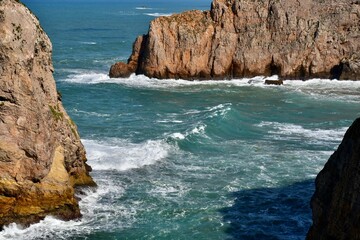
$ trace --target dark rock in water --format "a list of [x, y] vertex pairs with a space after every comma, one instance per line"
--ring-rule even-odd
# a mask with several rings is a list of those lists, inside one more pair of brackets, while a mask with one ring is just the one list
[[213, 0], [210, 11], [191, 11], [166, 17], [158, 17], [151, 22], [148, 34], [136, 40], [135, 48], [128, 62], [133, 72], [157, 78], [216, 79], [277, 75], [283, 79], [331, 78], [360, 80], [359, 68], [360, 64], [360, 6], [357, 1], [339, 0], [328, 1], [306, 0], [302, 1], [290, 0], [251, 1], [241, 0]]
[[283, 80], [265, 80], [265, 84], [270, 85], [283, 85]]
[[307, 239], [312, 240], [327, 239], [360, 239], [360, 118], [358, 118], [347, 131], [342, 142], [338, 148], [330, 158], [323, 169], [318, 175], [316, 179], [316, 190], [311, 200], [311, 204], [313, 215], [313, 224], [308, 233]]
[[53, 68], [51, 57], [52, 47], [50, 40], [41, 27], [36, 17], [23, 5], [15, 0], [0, 0], [0, 152], [0, 230], [4, 225], [14, 222], [21, 223], [26, 225], [39, 220], [50, 214], [65, 219], [73, 219], [81, 216], [77, 200], [74, 195], [74, 186], [95, 185], [89, 174], [90, 169], [86, 162], [85, 150], [81, 142], [76, 126], [65, 111], [61, 102], [61, 97], [57, 91], [54, 79], [52, 74]]

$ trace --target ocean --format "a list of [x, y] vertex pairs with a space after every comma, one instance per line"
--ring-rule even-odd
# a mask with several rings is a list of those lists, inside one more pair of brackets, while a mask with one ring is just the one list
[[283, 86], [266, 86], [261, 76], [250, 79], [235, 79], [228, 81], [209, 81], [159, 80], [133, 75], [125, 79], [110, 79], [107, 74], [111, 64], [117, 61], [126, 61], [131, 52], [132, 43], [138, 35], [146, 33], [151, 20], [158, 16], [168, 15], [191, 9], [210, 9], [211, 0], [182, 1], [164, 0], [22, 0], [37, 15], [53, 43], [54, 76], [66, 110], [76, 123], [87, 152], [88, 162], [93, 168], [92, 176], [99, 186], [96, 190], [87, 189], [82, 192], [80, 205], [83, 216], [81, 220], [65, 222], [50, 216], [26, 229], [13, 223], [0, 233], [0, 239], [32, 240], [45, 239], [87, 240], [144, 239], [304, 239], [312, 222], [311, 217], [310, 200], [314, 190], [314, 181], [317, 174], [340, 143], [346, 130], [360, 113], [360, 82], [312, 79], [308, 81], [285, 81]]

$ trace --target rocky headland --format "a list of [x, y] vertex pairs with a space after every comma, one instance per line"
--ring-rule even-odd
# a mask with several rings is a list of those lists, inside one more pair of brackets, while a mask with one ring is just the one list
[[74, 194], [76, 186], [94, 186], [95, 184], [89, 174], [90, 168], [86, 163], [86, 157], [84, 148], [80, 140], [76, 126], [65, 111], [61, 102], [61, 95], [57, 92], [54, 79], [52, 74], [53, 70], [51, 55], [52, 47], [50, 40], [41, 27], [37, 18], [24, 6], [16, 0], [0, 0], [0, 162], [0, 230], [4, 225], [14, 222], [25, 224], [35, 222], [50, 214], [65, 219], [73, 219], [81, 216], [77, 200]]
[[127, 63], [120, 62], [113, 65], [110, 70], [109, 77], [128, 77], [131, 73], [142, 74], [157, 78], [208, 79], [226, 79], [246, 77], [278, 75], [281, 79], [298, 79], [321, 78], [360, 80], [360, 0], [306, 0], [302, 1], [294, 0], [213, 0], [210, 11], [190, 11], [166, 17], [159, 17], [152, 21], [148, 33], [137, 38], [133, 46], [133, 51]]
[[316, 179], [316, 190], [311, 200], [311, 204], [313, 215], [313, 224], [309, 230], [307, 240], [350, 239], [360, 239], [360, 157], [360, 118], [358, 118], [347, 131], [342, 142], [338, 148], [330, 158], [323, 169], [318, 175]]

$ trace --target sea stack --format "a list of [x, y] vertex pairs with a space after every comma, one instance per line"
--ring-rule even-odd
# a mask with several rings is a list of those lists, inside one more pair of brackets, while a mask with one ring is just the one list
[[120, 64], [111, 68], [109, 76], [114, 77], [122, 77], [127, 76], [132, 72], [158, 78], [207, 79], [226, 79], [246, 77], [278, 75], [281, 79], [298, 79], [321, 78], [360, 80], [360, 2], [356, 0], [336, 0], [326, 1], [306, 0], [302, 1], [292, 0], [256, 0], [252, 1], [244, 0], [213, 0], [210, 11], [190, 11], [166, 17], [158, 17], [150, 23], [149, 32], [135, 42], [132, 54], [128, 62], [128, 66]]
[[358, 118], [347, 131], [340, 146], [330, 158], [323, 169], [318, 175], [316, 179], [316, 190], [311, 200], [311, 204], [313, 215], [313, 224], [309, 230], [307, 240], [350, 239], [360, 239], [360, 170], [360, 118]]
[[0, 229], [5, 225], [14, 222], [26, 225], [37, 221], [50, 214], [65, 219], [73, 219], [81, 216], [77, 200], [74, 195], [74, 186], [94, 186], [95, 184], [89, 174], [90, 168], [86, 163], [85, 151], [78, 134], [77, 127], [64, 110], [61, 100], [61, 94], [57, 92], [55, 82], [52, 74], [53, 68], [51, 56], [52, 50], [51, 42], [41, 27], [37, 18], [23, 5], [15, 0], [0, 0], [0, 7], [0, 167]]

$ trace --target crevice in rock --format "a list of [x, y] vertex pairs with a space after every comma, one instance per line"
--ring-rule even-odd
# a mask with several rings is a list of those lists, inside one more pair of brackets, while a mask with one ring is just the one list
[[280, 75], [281, 73], [281, 66], [280, 66], [276, 64], [275, 65], [274, 57], [272, 57], [272, 60], [268, 67], [270, 74], [271, 75]]
[[30, 180], [34, 183], [40, 183], [40, 179], [39, 179], [35, 177]]
[[331, 74], [330, 78], [333, 79], [340, 79], [340, 77], [343, 71], [344, 65], [343, 67], [343, 63], [339, 63], [339, 64], [334, 66], [334, 67], [331, 68], [330, 73]]
[[143, 74], [142, 65], [141, 63], [145, 62], [146, 54], [146, 47], [149, 45], [148, 42], [149, 35], [148, 34], [144, 34], [143, 37], [143, 41], [142, 39], [141, 46], [139, 52], [138, 60], [137, 61], [137, 65], [135, 71], [136, 74]]
[[23, 149], [25, 153], [25, 155], [29, 158], [31, 158], [35, 160], [36, 161], [38, 160], [38, 156], [34, 150], [27, 149]]
[[2, 96], [0, 96], [0, 102], [9, 102], [15, 104], [15, 101], [12, 99]]
[[319, 30], [320, 32], [319, 26], [320, 28], [320, 24], [319, 20], [316, 24], [316, 29], [314, 33], [314, 38], [313, 36], [314, 42], [316, 40], [319, 35]]

